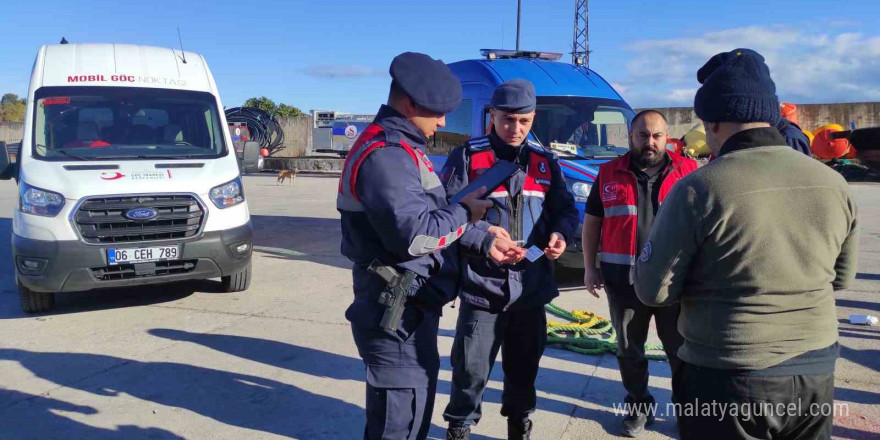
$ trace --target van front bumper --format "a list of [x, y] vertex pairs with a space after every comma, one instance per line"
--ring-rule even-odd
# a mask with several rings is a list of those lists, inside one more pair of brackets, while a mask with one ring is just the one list
[[567, 244], [566, 251], [557, 259], [558, 264], [566, 268], [577, 269], [584, 269], [582, 240], [581, 242], [583, 224], [581, 223], [578, 227], [576, 234], [572, 239], [572, 243]]
[[[100, 246], [86, 244], [80, 241], [46, 241], [26, 238], [13, 234], [12, 239], [13, 259], [20, 284], [35, 292], [63, 292], [84, 291], [93, 289], [135, 286], [228, 276], [244, 270], [251, 263], [253, 227], [249, 220], [247, 224], [228, 230], [206, 232], [196, 240], [184, 242], [163, 242], [112, 244]], [[180, 245], [180, 258], [171, 262], [112, 265], [108, 265], [106, 249], [171, 245]], [[247, 245], [243, 253], [236, 250]]]

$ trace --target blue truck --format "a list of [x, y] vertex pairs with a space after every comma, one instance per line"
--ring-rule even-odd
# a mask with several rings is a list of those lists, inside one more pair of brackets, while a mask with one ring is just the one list
[[463, 99], [459, 108], [447, 115], [446, 124], [430, 141], [427, 151], [437, 170], [441, 169], [449, 151], [469, 139], [486, 135], [490, 130], [489, 104], [492, 93], [499, 84], [514, 78], [525, 78], [535, 84], [537, 103], [535, 120], [529, 138], [557, 152], [569, 188], [575, 199], [580, 219], [577, 237], [558, 262], [565, 267], [583, 268], [580, 228], [583, 224], [585, 202], [598, 173], [598, 166], [628, 152], [627, 133], [635, 112], [609, 83], [596, 73], [585, 67], [556, 61], [562, 56], [557, 53], [483, 49], [483, 58], [450, 63], [449, 67], [462, 83]]

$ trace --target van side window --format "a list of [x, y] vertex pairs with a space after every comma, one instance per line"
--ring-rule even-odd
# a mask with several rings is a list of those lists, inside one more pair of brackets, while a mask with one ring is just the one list
[[428, 144], [428, 154], [446, 156], [452, 148], [463, 145], [470, 137], [472, 122], [472, 100], [468, 99], [463, 99], [459, 107], [452, 112], [446, 115], [446, 126], [439, 129]]
[[489, 134], [492, 129], [491, 125], [492, 121], [490, 112], [491, 108], [487, 106], [483, 111], [484, 115], [483, 116], [483, 128], [482, 126], [483, 131], [482, 133], [484, 136]]

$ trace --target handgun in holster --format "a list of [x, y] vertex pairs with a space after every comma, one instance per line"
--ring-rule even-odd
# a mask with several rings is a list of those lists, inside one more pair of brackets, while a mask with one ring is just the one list
[[390, 266], [384, 265], [376, 259], [370, 265], [368, 270], [378, 275], [387, 283], [386, 287], [380, 295], [378, 302], [387, 308], [386, 309], [380, 323], [381, 328], [391, 331], [397, 331], [399, 325], [401, 321], [409, 291], [415, 280], [416, 275], [413, 271], [405, 270], [402, 275], [394, 268]]

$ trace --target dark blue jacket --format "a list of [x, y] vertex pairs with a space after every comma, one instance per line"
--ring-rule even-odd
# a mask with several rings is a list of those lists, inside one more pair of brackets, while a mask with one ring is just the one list
[[[413, 287], [415, 302], [427, 307], [438, 308], [452, 300], [457, 292], [458, 260], [458, 240], [468, 228], [468, 212], [461, 204], [449, 205], [443, 188], [423, 150], [428, 140], [414, 125], [391, 107], [383, 106], [372, 124], [361, 135], [349, 153], [340, 183], [336, 206], [341, 216], [342, 241], [341, 252], [354, 263], [353, 274], [355, 301], [375, 311], [376, 299], [384, 286], [380, 278], [365, 270], [375, 258], [385, 264], [412, 271], [420, 275], [419, 284]], [[471, 252], [489, 252], [484, 242], [487, 234], [484, 228], [467, 235], [471, 241], [464, 242]]]
[[[525, 240], [524, 248], [535, 246], [542, 250], [548, 245], [552, 232], [559, 232], [570, 246], [578, 223], [578, 214], [560, 168], [557, 156], [537, 143], [527, 141], [517, 148], [514, 159], [522, 167], [509, 180], [504, 191], [496, 191], [490, 199], [496, 205], [487, 212], [485, 223], [502, 227], [509, 232], [513, 240]], [[560, 294], [554, 278], [553, 262], [543, 256], [533, 263], [525, 259], [518, 264], [502, 266], [481, 255], [470, 255], [463, 249], [465, 265], [461, 271], [460, 297], [471, 304], [494, 311], [502, 311], [513, 308], [542, 306]], [[493, 134], [487, 137], [472, 139], [469, 144], [452, 150], [440, 176], [450, 197], [468, 184], [472, 156], [490, 147], [500, 161], [505, 155], [504, 151], [512, 149]], [[546, 159], [550, 170], [544, 170], [549, 182], [545, 182], [549, 187], [544, 195], [537, 191], [524, 191], [533, 153]], [[473, 242], [478, 238], [469, 236], [479, 234], [481, 228], [466, 232], [462, 240]]]
[[776, 126], [777, 129], [784, 138], [789, 146], [796, 150], [809, 156], [811, 156], [811, 151], [809, 139], [798, 125], [785, 118], [780, 117], [779, 121]]

